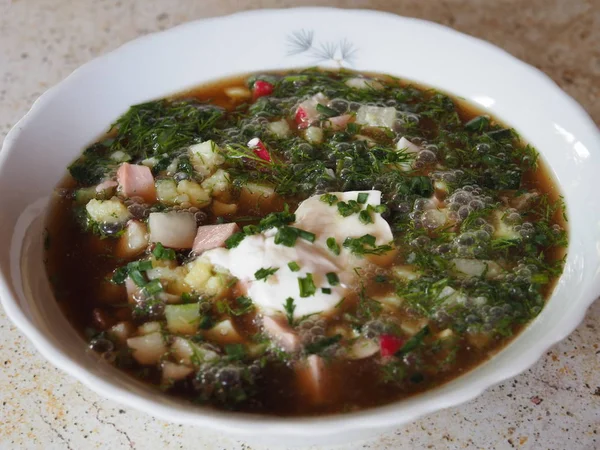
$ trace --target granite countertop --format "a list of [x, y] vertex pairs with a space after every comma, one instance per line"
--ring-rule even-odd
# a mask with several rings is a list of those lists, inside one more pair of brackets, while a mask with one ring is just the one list
[[[285, 7], [293, 5], [321, 5], [379, 9], [435, 21], [490, 41], [544, 71], [586, 108], [596, 122], [600, 124], [600, 0], [407, 0], [395, 2], [380, 0], [295, 1], [277, 0], [208, 0], [193, 2], [182, 0], [126, 1], [0, 0], [0, 139], [14, 124], [42, 92], [62, 79], [81, 64], [138, 36], [194, 19], [258, 7]], [[600, 304], [598, 300], [590, 309], [584, 321], [572, 335], [554, 347], [531, 369], [514, 379], [490, 389], [472, 402], [430, 415], [375, 441], [341, 447], [346, 449], [458, 448], [531, 449], [600, 449]], [[80, 449], [85, 448], [154, 448], [250, 450], [248, 445], [190, 427], [170, 424], [101, 398], [45, 361], [9, 321], [0, 308], [0, 448]]]

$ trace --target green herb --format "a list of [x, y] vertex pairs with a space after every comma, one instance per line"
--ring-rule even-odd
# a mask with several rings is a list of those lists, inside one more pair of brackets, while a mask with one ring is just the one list
[[225, 241], [225, 246], [227, 249], [231, 249], [237, 247], [246, 236], [243, 232], [239, 232], [235, 233], [231, 236]]
[[464, 128], [469, 131], [476, 132], [483, 131], [488, 127], [490, 122], [489, 117], [485, 116], [477, 116], [465, 124]]
[[288, 263], [288, 265], [289, 269], [293, 272], [296, 272], [300, 270], [300, 267], [297, 262], [293, 261], [292, 261]]
[[294, 246], [298, 237], [313, 243], [316, 238], [315, 234], [298, 228], [287, 226], [283, 226], [278, 229], [274, 239], [274, 243], [284, 245], [290, 247]]
[[364, 204], [367, 202], [369, 195], [369, 193], [364, 193], [362, 192], [358, 194], [357, 198], [357, 202], [360, 204]]
[[332, 289], [330, 288], [322, 288], [321, 291], [325, 294], [330, 294], [332, 293]]
[[321, 353], [329, 347], [339, 342], [342, 338], [342, 334], [336, 334], [336, 335], [325, 337], [315, 342], [306, 345], [305, 350], [308, 354], [317, 354]]
[[235, 343], [231, 344], [226, 344], [224, 348], [226, 354], [230, 360], [243, 360], [246, 356], [246, 350], [244, 345], [239, 343]]
[[332, 286], [340, 285], [339, 284], [339, 279], [337, 274], [333, 272], [330, 272], [326, 274], [326, 279], [327, 277], [328, 283]]
[[152, 296], [159, 293], [163, 291], [163, 288], [161, 283], [159, 279], [154, 279], [144, 285], [143, 286], [143, 290], [146, 296]]
[[408, 353], [413, 351], [420, 346], [423, 345], [424, 338], [430, 334], [430, 330], [429, 326], [425, 326], [420, 330], [405, 343], [394, 355], [398, 357], [402, 357]]
[[330, 237], [326, 240], [326, 244], [329, 250], [335, 255], [339, 255], [341, 250], [339, 245], [336, 241], [334, 237]]
[[333, 194], [323, 194], [322, 196], [321, 194], [320, 200], [325, 203], [326, 203], [331, 206], [337, 202], [338, 200], [337, 196]]
[[159, 260], [175, 260], [176, 258], [176, 254], [174, 250], [165, 248], [160, 242], [158, 242], [155, 247], [152, 251], [152, 253], [155, 258]]
[[360, 204], [354, 200], [350, 200], [346, 202], [341, 201], [337, 203], [338, 213], [343, 217], [347, 217], [353, 214], [360, 212], [362, 208]]
[[294, 319], [294, 312], [296, 308], [296, 306], [292, 297], [288, 297], [285, 302], [284, 307], [289, 325], [293, 325]]
[[244, 296], [240, 296], [234, 299], [235, 306], [232, 307], [231, 304], [224, 300], [217, 302], [217, 309], [219, 313], [224, 314], [228, 314], [234, 316], [241, 316], [246, 314], [254, 310], [254, 305], [251, 298]]
[[298, 278], [300, 297], [305, 298], [314, 295], [316, 292], [316, 287], [314, 283], [312, 274], [307, 272], [306, 277], [302, 278]]
[[338, 111], [337, 111], [322, 104], [318, 103], [316, 106], [316, 111], [326, 118], [338, 116], [339, 115]]
[[255, 275], [256, 280], [261, 280], [266, 281], [266, 279], [274, 274], [278, 271], [278, 268], [274, 268], [272, 267], [270, 268], [262, 268], [256, 271], [254, 275]]
[[361, 210], [359, 214], [359, 218], [360, 222], [364, 224], [368, 224], [373, 223], [373, 219], [372, 219], [371, 215], [368, 210]]
[[376, 238], [370, 234], [366, 234], [359, 238], [355, 238], [349, 237], [344, 240], [343, 245], [344, 247], [349, 249], [353, 253], [357, 255], [361, 255], [370, 254], [379, 255], [384, 254], [392, 250], [391, 246], [386, 244], [378, 246], [376, 244]]

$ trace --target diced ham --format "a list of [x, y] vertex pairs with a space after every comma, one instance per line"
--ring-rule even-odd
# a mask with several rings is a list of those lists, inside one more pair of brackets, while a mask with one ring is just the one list
[[210, 225], [202, 226], [198, 228], [196, 236], [194, 240], [192, 249], [194, 253], [199, 254], [205, 251], [224, 246], [226, 240], [240, 230], [236, 223], [228, 223], [226, 224]]
[[97, 185], [95, 189], [97, 193], [101, 193], [105, 191], [118, 186], [117, 182], [113, 180], [107, 180]]
[[306, 360], [299, 363], [296, 367], [296, 375], [300, 390], [306, 393], [312, 404], [322, 403], [324, 401], [326, 392], [325, 385], [325, 363], [322, 357], [313, 354], [313, 355], [308, 356]]
[[299, 350], [301, 345], [299, 336], [287, 323], [285, 317], [263, 316], [263, 326], [266, 333], [286, 351], [291, 353]]
[[173, 211], [165, 213], [150, 213], [148, 223], [150, 230], [150, 242], [156, 243], [160, 242], [165, 247], [181, 249], [191, 249], [194, 243], [197, 231], [196, 221], [193, 214], [188, 212], [178, 212]]
[[333, 130], [337, 131], [345, 129], [348, 123], [349, 123], [353, 116], [349, 114], [346, 114], [338, 116], [330, 117], [328, 120], [330, 124], [330, 126]]
[[122, 163], [117, 172], [117, 178], [119, 186], [123, 194], [128, 197], [141, 197], [146, 203], [154, 203], [157, 199], [157, 195], [153, 176], [150, 169], [146, 166], [126, 163]]

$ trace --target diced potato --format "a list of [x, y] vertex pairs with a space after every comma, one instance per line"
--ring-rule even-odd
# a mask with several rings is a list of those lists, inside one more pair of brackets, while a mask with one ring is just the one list
[[209, 192], [201, 187], [200, 184], [187, 180], [181, 180], [177, 186], [177, 192], [181, 195], [186, 195], [188, 198], [188, 200], [193, 206], [201, 208], [210, 204], [211, 200]]
[[212, 204], [212, 211], [214, 215], [219, 216], [223, 216], [232, 215], [236, 213], [238, 208], [237, 204], [230, 203], [226, 203], [216, 200], [214, 200]]
[[127, 339], [127, 344], [132, 350], [132, 355], [140, 364], [149, 365], [156, 364], [167, 351], [167, 348], [160, 332], [155, 332], [149, 334]]
[[285, 119], [281, 119], [281, 120], [269, 123], [267, 126], [268, 130], [274, 134], [278, 137], [283, 138], [288, 136], [290, 132], [290, 128], [288, 123]]
[[151, 157], [141, 161], [141, 164], [150, 168], [152, 168], [158, 163], [158, 159], [155, 157]]
[[273, 187], [254, 183], [247, 183], [241, 188], [240, 195], [240, 202], [250, 208], [256, 207], [260, 209], [262, 208], [269, 209], [276, 197], [276, 195]]
[[99, 223], [118, 223], [127, 222], [131, 215], [126, 207], [118, 198], [114, 197], [109, 200], [101, 200], [93, 199], [88, 202], [86, 206], [86, 211], [92, 220]]
[[130, 258], [137, 256], [147, 248], [148, 244], [148, 234], [146, 225], [140, 221], [132, 220], [128, 222], [125, 232], [121, 237], [117, 246], [117, 254], [119, 257]]
[[167, 361], [163, 361], [161, 365], [162, 365], [162, 382], [167, 383], [184, 379], [192, 373], [193, 369], [184, 365], [177, 364]]
[[244, 341], [243, 337], [237, 332], [232, 323], [229, 319], [225, 319], [227, 320], [222, 321], [217, 324], [212, 328], [204, 332], [204, 336], [209, 340], [220, 344], [239, 343], [243, 343]]
[[383, 107], [364, 105], [357, 110], [356, 123], [369, 126], [393, 128], [397, 113], [395, 108], [391, 107]]
[[209, 140], [189, 147], [190, 159], [195, 171], [205, 177], [211, 175], [221, 165], [225, 162], [225, 158], [221, 154], [219, 148], [213, 141]]
[[201, 257], [187, 264], [187, 267], [189, 271], [184, 280], [194, 291], [216, 299], [223, 297], [229, 290], [229, 280], [226, 275], [215, 271], [213, 265], [206, 259]]
[[174, 180], [170, 179], [162, 179], [155, 182], [158, 200], [162, 203], [169, 205], [174, 205], [177, 201], [177, 197], [179, 194], [177, 189], [177, 185]]
[[228, 173], [222, 169], [218, 169], [213, 175], [206, 179], [202, 182], [201, 187], [210, 193], [210, 196], [216, 197], [221, 199], [229, 194], [231, 187], [231, 182]]
[[198, 345], [182, 337], [175, 337], [171, 346], [171, 350], [174, 357], [179, 363], [188, 365], [195, 364], [216, 359], [220, 356], [217, 353], [209, 349], [204, 346]]
[[370, 339], [362, 338], [357, 338], [348, 349], [346, 354], [347, 358], [355, 360], [368, 358], [379, 352], [380, 348], [378, 343]]
[[113, 326], [108, 330], [108, 335], [113, 339], [119, 342], [124, 343], [130, 337], [134, 334], [135, 330], [135, 326], [130, 322], [126, 321], [127, 322], [120, 322]]
[[147, 322], [139, 326], [137, 330], [139, 336], [140, 335], [145, 335], [161, 331], [161, 326], [160, 322], [154, 321], [150, 322]]
[[189, 303], [191, 304], [169, 305], [165, 305], [165, 313], [168, 330], [174, 333], [187, 334], [196, 334], [199, 325], [200, 319], [199, 303]]
[[244, 87], [238, 86], [230, 87], [224, 89], [225, 94], [233, 100], [242, 100], [250, 98], [252, 94], [250, 90]]
[[318, 144], [322, 142], [323, 138], [323, 132], [322, 128], [314, 126], [309, 126], [305, 131], [305, 139], [309, 142], [313, 144]]
[[454, 337], [454, 333], [451, 329], [447, 328], [438, 333], [437, 338], [443, 340], [449, 339], [453, 337]]

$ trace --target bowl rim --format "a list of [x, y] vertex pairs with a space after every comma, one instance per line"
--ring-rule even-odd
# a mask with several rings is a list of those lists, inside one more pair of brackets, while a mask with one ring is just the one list
[[[219, 430], [243, 433], [247, 436], [256, 436], [264, 433], [264, 427], [256, 427], [257, 423], [269, 427], [269, 432], [300, 437], [306, 432], [306, 426], [310, 425], [310, 434], [317, 437], [334, 434], [350, 429], [382, 428], [399, 425], [436, 411], [472, 400], [488, 388], [517, 375], [529, 368], [553, 345], [566, 337], [579, 325], [596, 296], [588, 295], [580, 309], [572, 312], [568, 320], [562, 322], [562, 327], [553, 337], [530, 349], [531, 358], [498, 371], [491, 376], [477, 378], [474, 383], [436, 401], [414, 402], [420, 395], [385, 405], [349, 413], [310, 417], [283, 417], [241, 413], [232, 414], [209, 408], [197, 408], [197, 410], [173, 415], [175, 408], [135, 394], [113, 384], [86, 370], [47, 340], [43, 334], [24, 313], [15, 298], [16, 294], [9, 284], [8, 275], [0, 272], [0, 302], [9, 318], [47, 360], [97, 393], [112, 400], [171, 422], [199, 425]], [[176, 33], [189, 27], [196, 27], [211, 22], [225, 22], [245, 15], [250, 19], [263, 15], [274, 14], [292, 14], [296, 11], [320, 13], [324, 11], [342, 15], [358, 15], [414, 22], [424, 27], [431, 27], [453, 36], [459, 36], [519, 69], [536, 76], [536, 81], [552, 91], [568, 107], [570, 112], [578, 116], [589, 133], [600, 142], [600, 133], [583, 107], [561, 89], [543, 72], [490, 43], [437, 23], [426, 20], [401, 16], [391, 13], [365, 9], [346, 9], [326, 7], [303, 7], [284, 9], [260, 9], [238, 12], [224, 16], [205, 18], [184, 23], [166, 30], [151, 33], [134, 39], [82, 65], [60, 82], [43, 93], [33, 104], [27, 113], [14, 125], [5, 138], [0, 155], [0, 168], [4, 165], [13, 150], [13, 145], [31, 120], [38, 114], [42, 105], [66, 91], [74, 78], [83, 77], [124, 49], [143, 45], [164, 35]], [[397, 413], [399, 405], [411, 403], [410, 418]], [[593, 292], [600, 292], [600, 265], [596, 270]], [[437, 388], [427, 392], [436, 392]]]

